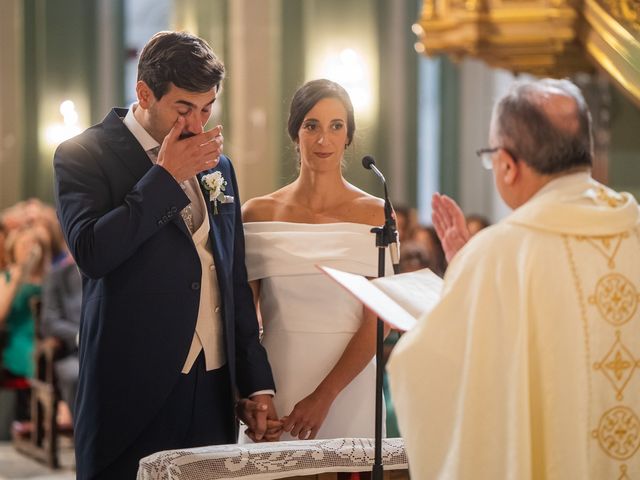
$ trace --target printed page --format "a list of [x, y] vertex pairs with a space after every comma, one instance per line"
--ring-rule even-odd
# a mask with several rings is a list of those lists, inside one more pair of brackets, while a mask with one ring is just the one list
[[440, 278], [427, 269], [415, 272], [376, 279], [370, 281], [362, 276], [323, 266], [317, 266], [321, 270], [353, 295], [374, 312], [383, 320], [393, 327], [403, 331], [409, 330], [415, 326], [417, 318], [432, 308], [438, 300], [442, 282]]
[[371, 282], [379, 288], [397, 303], [401, 305], [407, 312], [417, 319], [432, 309], [439, 300], [441, 295], [443, 280], [427, 268], [418, 271], [405, 273], [386, 277], [372, 279]]

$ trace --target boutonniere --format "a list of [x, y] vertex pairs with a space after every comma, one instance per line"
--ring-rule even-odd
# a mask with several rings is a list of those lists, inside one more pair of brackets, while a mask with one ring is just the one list
[[218, 214], [217, 207], [217, 203], [226, 201], [224, 193], [227, 183], [220, 171], [216, 171], [216, 172], [202, 176], [201, 182], [205, 190], [209, 191], [209, 199], [213, 204], [214, 214]]

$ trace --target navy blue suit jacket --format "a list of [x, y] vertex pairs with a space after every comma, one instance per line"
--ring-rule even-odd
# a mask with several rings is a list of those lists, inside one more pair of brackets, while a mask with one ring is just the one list
[[[151, 163], [146, 153], [122, 121], [127, 110], [114, 109], [97, 125], [59, 146], [54, 156], [55, 192], [58, 213], [67, 242], [83, 277], [83, 296], [80, 332], [80, 373], [76, 410], [75, 438], [78, 473], [90, 475], [99, 471], [129, 445], [157, 413], [178, 379], [193, 338], [200, 297], [201, 266], [196, 250], [179, 212], [190, 202], [179, 185], [164, 168]], [[237, 183], [232, 165], [228, 158], [221, 156], [217, 168], [228, 182], [225, 193], [235, 197], [235, 203], [218, 204], [218, 214], [214, 215], [209, 204], [210, 234], [222, 302], [227, 365], [235, 388], [242, 397], [259, 390], [275, 388], [265, 351], [258, 340], [258, 326], [244, 262], [244, 240]]]

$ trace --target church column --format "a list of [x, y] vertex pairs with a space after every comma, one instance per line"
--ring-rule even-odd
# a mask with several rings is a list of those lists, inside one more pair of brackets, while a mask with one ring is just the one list
[[232, 157], [237, 173], [243, 201], [272, 191], [277, 187], [281, 161], [281, 130], [286, 127], [279, 122], [279, 113], [285, 101], [272, 93], [280, 90], [280, 66], [281, 0], [234, 0], [228, 2], [228, 42], [225, 62], [229, 69], [226, 86], [228, 90], [227, 103], [229, 116], [228, 127], [225, 131], [225, 150]]
[[[122, 65], [123, 61], [122, 40], [122, 0], [58, 0], [54, 2], [43, 0], [24, 0], [24, 95], [20, 100], [24, 110], [24, 196], [38, 196], [45, 201], [53, 201], [53, 182], [52, 159], [55, 148], [62, 141], [103, 118], [106, 106], [121, 103]], [[99, 68], [103, 61], [106, 68]], [[68, 103], [62, 104], [69, 99], [74, 105]]]
[[23, 45], [22, 40], [23, 31], [22, 24], [22, 0], [3, 0], [0, 18], [0, 57], [0, 102], [0, 210], [17, 202], [22, 196], [22, 163], [23, 151], [22, 147], [24, 107], [21, 102], [23, 81], [22, 60]]

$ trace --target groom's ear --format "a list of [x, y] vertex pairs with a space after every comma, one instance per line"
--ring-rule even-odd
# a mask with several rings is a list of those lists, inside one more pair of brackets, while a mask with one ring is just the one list
[[143, 80], [139, 80], [136, 85], [136, 92], [139, 106], [147, 110], [155, 100], [155, 97], [150, 87]]

